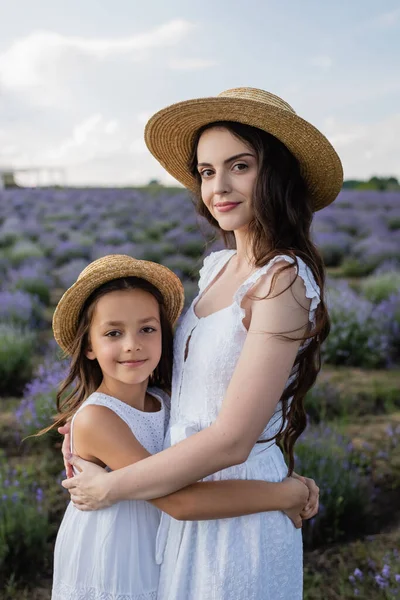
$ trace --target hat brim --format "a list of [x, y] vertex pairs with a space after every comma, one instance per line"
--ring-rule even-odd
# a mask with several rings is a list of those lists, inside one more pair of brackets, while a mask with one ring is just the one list
[[328, 205], [338, 196], [343, 182], [343, 171], [341, 162], [334, 148], [324, 135], [312, 125], [294, 113], [279, 107], [250, 99], [218, 96], [206, 98], [194, 99], [177, 103], [162, 109], [150, 118], [145, 129], [145, 141], [149, 150], [162, 166], [176, 179], [191, 191], [196, 191], [198, 187], [196, 180], [189, 171], [189, 163], [197, 131], [203, 126], [218, 121], [232, 121], [253, 126], [270, 133], [282, 142], [298, 160], [315, 212]]
[[88, 266], [78, 279], [64, 294], [58, 304], [53, 316], [53, 331], [55, 339], [58, 344], [66, 354], [71, 354], [78, 326], [80, 314], [85, 302], [94, 291], [102, 285], [112, 280], [127, 277], [138, 277], [146, 280], [152, 284], [161, 292], [169, 321], [174, 325], [182, 311], [184, 303], [184, 290], [181, 281], [171, 270], [164, 266], [149, 261], [139, 260], [123, 255], [113, 255], [114, 259], [106, 265], [101, 258]]

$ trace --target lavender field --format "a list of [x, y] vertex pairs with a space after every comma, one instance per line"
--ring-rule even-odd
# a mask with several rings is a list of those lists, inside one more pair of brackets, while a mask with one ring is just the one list
[[[90, 261], [110, 253], [122, 253], [159, 262], [175, 271], [184, 282], [187, 306], [196, 294], [198, 272], [204, 256], [223, 247], [207, 223], [196, 218], [193, 206], [185, 190], [151, 186], [141, 189], [0, 189], [0, 591], [1, 599], [48, 599], [51, 575], [52, 546], [67, 498], [58, 484], [63, 477], [58, 434], [49, 434], [45, 438], [22, 440], [50, 422], [55, 409], [55, 390], [66, 369], [51, 337], [51, 314], [60, 296]], [[321, 489], [321, 509], [319, 515], [304, 526], [305, 556], [305, 598], [309, 600], [333, 600], [359, 597], [367, 600], [400, 598], [400, 192], [342, 191], [337, 201], [314, 217], [313, 238], [322, 252], [328, 272], [327, 298], [332, 321], [331, 333], [324, 347], [324, 365], [318, 381], [307, 397], [308, 428], [297, 447], [296, 471], [315, 478]]]

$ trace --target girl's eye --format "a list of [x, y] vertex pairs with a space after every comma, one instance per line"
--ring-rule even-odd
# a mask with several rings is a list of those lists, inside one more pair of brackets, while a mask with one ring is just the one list
[[106, 337], [118, 337], [120, 334], [120, 332], [118, 331], [111, 331], [106, 334]]
[[150, 327], [146, 327], [142, 329], [142, 331], [148, 334], [151, 333], [155, 332], [156, 330], [155, 328], [148, 326]]

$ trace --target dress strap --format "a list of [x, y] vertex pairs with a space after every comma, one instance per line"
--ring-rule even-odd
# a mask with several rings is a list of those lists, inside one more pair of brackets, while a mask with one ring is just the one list
[[202, 267], [199, 272], [199, 292], [202, 293], [214, 279], [218, 273], [228, 261], [233, 254], [235, 254], [236, 250], [232, 250], [224, 249], [224, 250], [213, 252], [204, 259]]
[[100, 405], [108, 408], [118, 415], [130, 428], [133, 416], [129, 412], [130, 407], [117, 399], [107, 395], [98, 392], [94, 392], [85, 400], [75, 413], [71, 422], [71, 451], [73, 454], [73, 428], [76, 415], [87, 406], [92, 405]]
[[295, 260], [291, 257], [287, 255], [279, 255], [275, 257], [265, 265], [254, 272], [250, 276], [240, 287], [234, 295], [234, 302], [243, 310], [241, 306], [244, 297], [260, 278], [268, 272], [274, 264], [281, 261], [285, 261], [291, 264], [295, 265], [296, 271], [299, 277], [303, 280], [306, 291], [306, 297], [312, 300], [311, 301], [309, 312], [309, 318], [310, 322], [314, 323], [315, 317], [315, 311], [321, 299], [320, 289], [316, 282], [311, 270], [301, 258], [297, 256], [297, 267], [295, 264]]

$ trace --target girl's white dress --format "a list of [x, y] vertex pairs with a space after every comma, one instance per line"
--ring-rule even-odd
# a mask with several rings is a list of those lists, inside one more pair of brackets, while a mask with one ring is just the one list
[[[265, 512], [237, 518], [194, 522], [177, 521], [163, 513], [157, 538], [157, 562], [162, 562], [158, 600], [298, 600], [302, 598], [302, 543], [301, 530], [297, 530], [283, 512]], [[231, 305], [207, 317], [198, 318], [193, 309], [199, 297], [214, 280], [236, 251], [224, 250], [212, 254], [206, 259], [200, 273], [199, 294], [183, 319], [176, 333], [174, 347], [174, 366], [170, 426], [166, 436], [165, 448], [207, 427], [216, 419], [245, 340], [247, 332], [242, 323], [244, 312], [240, 305], [246, 293], [275, 262], [282, 259], [293, 264], [291, 257], [280, 256], [252, 274], [236, 293]], [[258, 479], [275, 482], [283, 479], [287, 474], [287, 467], [282, 454], [276, 443], [256, 443], [245, 463], [225, 469], [207, 478], [207, 480], [236, 479]], [[307, 297], [311, 299], [310, 321], [314, 323], [314, 312], [320, 300], [320, 292], [310, 269], [299, 259], [298, 275], [304, 280]], [[270, 438], [278, 431], [282, 421], [282, 406], [278, 406], [260, 439]]]
[[[91, 512], [82, 512], [69, 503], [58, 533], [55, 549], [52, 600], [156, 600], [159, 576], [159, 567], [155, 561], [155, 543], [160, 517], [160, 510], [145, 501], [124, 501], [102, 510]], [[150, 453], [154, 454], [162, 450], [166, 426], [169, 418], [169, 397], [159, 389], [151, 388], [147, 391], [161, 402], [161, 409], [157, 412], [142, 412], [113, 397], [99, 393], [93, 393], [82, 405], [77, 412], [90, 404], [105, 406], [116, 413], [130, 428], [137, 439]], [[73, 447], [73, 419], [71, 425], [71, 451]]]

